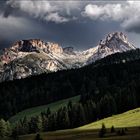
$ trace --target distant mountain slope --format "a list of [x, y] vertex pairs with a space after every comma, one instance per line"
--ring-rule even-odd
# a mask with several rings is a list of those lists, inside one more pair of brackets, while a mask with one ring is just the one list
[[[139, 90], [140, 86], [140, 50], [136, 49], [122, 53], [117, 53], [106, 57], [91, 64], [81, 68], [77, 69], [66, 70], [60, 71], [54, 73], [44, 74], [29, 77], [24, 79], [5, 82], [0, 83], [0, 96], [3, 98], [0, 98], [0, 113], [1, 111], [0, 117], [6, 118], [6, 119], [25, 109], [37, 106], [44, 105], [63, 99], [71, 97], [82, 94], [92, 94], [96, 103], [105, 94], [109, 92], [113, 95], [117, 95], [121, 94], [124, 99], [122, 103], [128, 99], [133, 99], [131, 94], [132, 92], [136, 97], [136, 102], [137, 102], [136, 106], [138, 106], [140, 102]], [[119, 109], [119, 112], [122, 112], [132, 108], [128, 105], [124, 103], [123, 108]], [[117, 101], [118, 103], [118, 98], [114, 97]], [[129, 94], [130, 97], [126, 98]]]
[[40, 115], [41, 112], [46, 112], [48, 108], [50, 109], [53, 114], [55, 112], [62, 107], [67, 106], [68, 102], [71, 101], [74, 103], [75, 103], [79, 102], [80, 98], [80, 96], [75, 96], [70, 98], [69, 98], [58, 101], [47, 105], [39, 106], [32, 108], [27, 109], [22, 111], [22, 112], [17, 113], [16, 115], [11, 117], [9, 120], [12, 124], [16, 123], [20, 120], [23, 120], [26, 115], [27, 120], [28, 119], [35, 116]]
[[112, 54], [118, 52], [122, 52], [127, 51], [132, 49], [136, 49], [136, 47], [131, 44], [128, 40], [126, 36], [121, 32], [113, 32], [115, 33], [108, 34], [105, 39], [100, 41], [100, 42], [97, 46], [81, 52], [74, 51], [72, 47], [63, 48], [56, 43], [47, 42], [47, 43], [44, 42], [39, 39], [24, 40], [18, 41], [12, 45], [12, 47], [4, 49], [0, 54], [0, 82], [5, 81], [24, 78], [33, 75], [37, 75], [45, 72], [47, 73], [56, 71], [61, 70], [75, 68], [79, 68], [85, 65], [87, 65], [95, 61]]

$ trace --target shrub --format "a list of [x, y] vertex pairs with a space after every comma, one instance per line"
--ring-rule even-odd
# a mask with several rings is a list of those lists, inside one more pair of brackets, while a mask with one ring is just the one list
[[43, 140], [40, 136], [40, 134], [37, 134], [35, 140]]
[[122, 127], [122, 129], [117, 131], [117, 135], [122, 136], [126, 134], [124, 129]]
[[104, 137], [106, 132], [106, 128], [103, 122], [102, 127], [99, 132], [99, 137]]
[[125, 127], [125, 131], [128, 131], [127, 127], [126, 129]]
[[122, 128], [121, 132], [121, 136], [125, 135], [126, 134], [124, 129]]
[[115, 131], [115, 129], [113, 125], [111, 128], [111, 133], [114, 133]]

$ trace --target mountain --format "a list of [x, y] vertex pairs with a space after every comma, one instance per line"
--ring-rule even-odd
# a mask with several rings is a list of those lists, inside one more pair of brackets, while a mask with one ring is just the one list
[[84, 55], [87, 54], [85, 55], [89, 54], [89, 59], [88, 57], [87, 63], [90, 63], [96, 60], [103, 58], [107, 56], [118, 52], [122, 52], [127, 51], [132, 49], [136, 49], [136, 47], [129, 42], [126, 36], [127, 35], [125, 35], [121, 32], [116, 32], [108, 34], [104, 40], [100, 40], [99, 44], [95, 47], [90, 49], [83, 52]]
[[131, 50], [126, 52], [113, 54], [106, 57], [84, 67], [76, 69], [65, 70], [47, 74], [46, 73], [18, 80], [18, 79], [12, 81], [4, 82], [0, 83], [0, 99], [0, 117], [7, 119], [12, 116], [25, 109], [48, 104], [57, 101], [79, 95], [82, 95], [81, 100], [82, 101], [90, 99], [94, 99], [95, 104], [96, 102], [103, 103], [99, 101], [102, 97], [104, 102], [109, 104], [106, 105], [102, 104], [102, 114], [109, 112], [103, 107], [109, 107], [109, 106], [113, 107], [108, 100], [109, 98], [104, 98], [105, 94], [109, 94], [114, 97], [117, 105], [118, 113], [120, 113], [133, 108], [130, 107], [140, 107], [140, 93], [139, 95], [140, 87], [140, 48], [135, 50]]
[[24, 78], [33, 75], [37, 75], [45, 72], [47, 73], [62, 70], [64, 69], [79, 68], [83, 66], [87, 65], [97, 60], [105, 57], [109, 55], [113, 54], [117, 52], [122, 52], [127, 51], [132, 49], [136, 49], [136, 47], [130, 43], [129, 42], [126, 36], [121, 32], [116, 32], [108, 34], [104, 40], [100, 40], [99, 44], [97, 46], [84, 51], [74, 51], [73, 47], [71, 47], [63, 48], [56, 43], [49, 42], [45, 43], [45, 42], [39, 39], [22, 40], [18, 41], [11, 46], [13, 47], [3, 49], [0, 53], [0, 82], [5, 81]]

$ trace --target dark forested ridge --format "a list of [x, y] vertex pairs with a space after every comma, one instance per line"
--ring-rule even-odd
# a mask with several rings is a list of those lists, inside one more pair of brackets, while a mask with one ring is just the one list
[[46, 104], [62, 99], [70, 97], [81, 94], [81, 101], [82, 103], [86, 102], [89, 98], [96, 104], [101, 101], [102, 105], [102, 113], [100, 117], [106, 117], [111, 113], [105, 114], [107, 113], [103, 106], [112, 106], [106, 103], [109, 99], [116, 103], [115, 109], [117, 111], [112, 113], [120, 113], [133, 108], [140, 106], [140, 93], [139, 95], [140, 87], [140, 50], [138, 49], [122, 53], [118, 53], [107, 57], [92, 64], [79, 69], [75, 69], [64, 71], [60, 71], [55, 73], [45, 74], [40, 75], [31, 77], [24, 79], [6, 82], [0, 84], [0, 117], [7, 119], [11, 116], [24, 109], [35, 106]]

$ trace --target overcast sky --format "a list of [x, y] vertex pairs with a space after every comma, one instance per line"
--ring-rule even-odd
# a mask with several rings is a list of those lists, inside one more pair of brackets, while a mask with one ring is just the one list
[[62, 1], [33, 0], [32, 0], [1, 0], [0, 3], [0, 48], [9, 47], [13, 43], [18, 40], [27, 39], [33, 39], [38, 38], [47, 41], [51, 41], [59, 43], [63, 47], [73, 46], [77, 50], [81, 50], [92, 47], [96, 46], [101, 39], [105, 37], [105, 35], [111, 32], [117, 31], [121, 31], [125, 33], [128, 37], [131, 42], [138, 47], [140, 46], [140, 1], [100, 1], [102, 0], [96, 1], [91, 0], [89, 1], [70, 1], [66, 0]]

